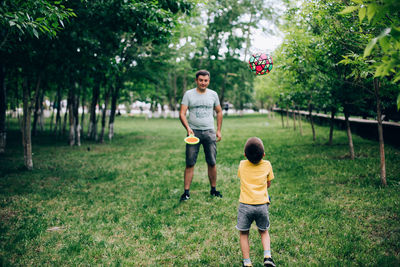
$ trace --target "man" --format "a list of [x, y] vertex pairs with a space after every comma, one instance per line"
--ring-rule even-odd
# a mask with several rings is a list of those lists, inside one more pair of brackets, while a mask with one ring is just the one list
[[[186, 144], [186, 166], [184, 174], [184, 192], [179, 200], [183, 201], [187, 200], [191, 197], [189, 192], [194, 172], [194, 167], [196, 163], [200, 145], [203, 145], [205, 157], [208, 167], [208, 175], [211, 188], [210, 195], [222, 198], [222, 194], [216, 190], [217, 171], [216, 166], [216, 153], [217, 155], [216, 142], [221, 141], [221, 131], [223, 114], [217, 93], [207, 88], [210, 82], [210, 73], [205, 70], [201, 70], [196, 73], [196, 81], [197, 87], [186, 92], [183, 97], [179, 116], [182, 124], [186, 130], [188, 135], [194, 135], [200, 139], [199, 143], [195, 145]], [[215, 133], [214, 124], [214, 110], [216, 111], [217, 117], [217, 130]], [[189, 118], [186, 117], [187, 110], [189, 110]]]

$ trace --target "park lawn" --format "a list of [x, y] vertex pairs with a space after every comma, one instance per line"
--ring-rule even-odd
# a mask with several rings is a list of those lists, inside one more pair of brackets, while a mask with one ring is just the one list
[[[34, 138], [33, 152], [34, 170], [30, 172], [24, 170], [20, 133], [14, 128], [8, 135], [8, 151], [0, 157], [0, 265], [49, 265], [60, 266], [83, 265], [161, 266], [240, 266], [241, 258], [238, 233], [235, 228], [239, 193], [239, 181], [236, 175], [239, 161], [243, 159], [243, 146], [248, 137], [258, 136], [264, 141], [267, 159], [271, 161], [276, 176], [269, 191], [272, 198], [270, 209], [272, 253], [277, 265], [393, 266], [400, 265], [400, 149], [386, 145], [388, 187], [380, 187], [378, 143], [354, 136], [356, 160], [348, 160], [347, 138], [344, 132], [335, 131], [333, 146], [327, 145], [328, 127], [316, 127], [317, 140], [313, 143], [310, 126], [303, 122], [304, 136], [290, 128], [282, 128], [280, 118], [270, 118], [266, 115], [249, 115], [241, 117], [226, 117], [223, 123], [223, 141], [218, 144], [218, 188], [225, 196], [221, 199], [211, 198], [204, 155], [200, 154], [191, 189], [191, 200], [179, 204], [179, 198], [183, 191], [184, 143], [185, 132], [178, 119], [153, 119], [118, 117], [116, 123], [116, 136], [112, 143], [100, 144], [84, 141], [82, 147], [69, 147], [64, 139], [51, 137], [47, 132]], [[254, 266], [262, 266], [262, 248], [255, 226], [250, 233], [251, 256]]]

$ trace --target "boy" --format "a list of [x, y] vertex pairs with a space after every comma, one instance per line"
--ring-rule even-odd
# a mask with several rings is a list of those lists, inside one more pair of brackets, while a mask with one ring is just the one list
[[252, 266], [249, 253], [249, 232], [252, 222], [255, 221], [259, 231], [264, 251], [264, 266], [276, 266], [271, 256], [270, 239], [268, 230], [270, 225], [268, 211], [269, 198], [267, 188], [271, 186], [271, 181], [274, 177], [272, 167], [269, 161], [262, 159], [265, 155], [264, 148], [262, 141], [258, 137], [253, 137], [248, 139], [245, 145], [244, 152], [247, 160], [242, 160], [239, 165], [238, 174], [241, 184], [237, 223], [236, 227], [240, 232], [240, 244], [243, 256], [243, 266]]

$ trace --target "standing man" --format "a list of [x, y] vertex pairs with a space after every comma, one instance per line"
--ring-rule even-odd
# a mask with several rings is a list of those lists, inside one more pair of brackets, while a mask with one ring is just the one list
[[[179, 116], [182, 124], [186, 130], [188, 135], [194, 135], [200, 139], [199, 143], [195, 145], [186, 144], [186, 166], [184, 174], [184, 192], [179, 201], [189, 200], [190, 196], [189, 192], [194, 172], [194, 167], [196, 163], [200, 145], [203, 145], [205, 157], [208, 167], [208, 175], [211, 188], [210, 195], [222, 198], [222, 194], [216, 190], [217, 171], [216, 166], [216, 153], [217, 155], [216, 142], [221, 141], [221, 131], [223, 115], [222, 110], [217, 93], [212, 90], [207, 88], [210, 82], [210, 73], [205, 70], [201, 70], [196, 73], [196, 81], [197, 87], [186, 92], [183, 97]], [[217, 117], [217, 130], [215, 133], [214, 124], [214, 110], [216, 111]], [[189, 116], [187, 120], [186, 113], [189, 108]]]

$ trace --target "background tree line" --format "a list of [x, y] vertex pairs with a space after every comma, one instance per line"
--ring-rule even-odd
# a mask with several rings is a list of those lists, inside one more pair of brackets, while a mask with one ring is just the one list
[[[23, 106], [23, 116], [20, 120], [23, 137], [25, 166], [29, 169], [33, 168], [31, 145], [31, 136], [44, 129], [43, 106], [45, 98], [51, 102], [53, 113], [48, 124], [54, 135], [67, 136], [70, 145], [80, 145], [82, 138], [104, 142], [107, 131], [110, 141], [114, 134], [114, 122], [118, 103], [140, 100], [150, 103], [152, 107], [168, 105], [170, 110], [176, 110], [183, 93], [193, 85], [194, 73], [199, 69], [208, 69], [212, 76], [210, 87], [219, 93], [221, 104], [228, 100], [238, 110], [248, 107], [270, 109], [276, 105], [284, 109], [309, 111], [314, 141], [316, 135], [311, 114], [314, 109], [331, 113], [332, 120], [340, 113], [346, 118], [350, 159], [355, 158], [349, 121], [350, 115], [378, 119], [382, 162], [382, 182], [385, 183], [382, 119], [399, 121], [399, 46], [400, 48], [399, 1], [354, 0], [350, 1], [336, 0], [284, 1], [280, 3], [258, 0], [214, 0], [205, 2], [197, 0], [164, 0], [154, 1], [132, 0], [127, 1], [115, 0], [101, 1], [71, 0], [61, 1], [24, 1], [3, 1], [0, 5], [0, 54], [0, 151], [4, 152], [6, 145], [6, 111]], [[267, 33], [274, 22], [285, 35], [283, 42], [273, 54], [275, 66], [270, 75], [255, 78], [248, 69], [247, 60], [251, 52], [252, 33], [258, 28]], [[67, 113], [61, 114], [62, 99], [67, 99]], [[285, 5], [285, 13], [279, 17], [278, 10]], [[328, 142], [332, 144], [333, 122]]]
[[[171, 110], [176, 110], [179, 101], [188, 86], [192, 86], [195, 70], [208, 69], [212, 74], [212, 82], [210, 86], [218, 92], [222, 102], [228, 98], [239, 108], [252, 101], [252, 88], [253, 78], [248, 71], [243, 56], [250, 53], [251, 31], [261, 27], [259, 21], [273, 18], [271, 3], [259, 0], [217, 0], [204, 2], [195, 0], [161, 0], [155, 1], [133, 0], [111, 0], [103, 1], [73, 0], [56, 1], [40, 0], [17, 1], [5, 0], [0, 5], [0, 85], [0, 151], [4, 153], [6, 146], [6, 111], [23, 107], [23, 116], [20, 120], [24, 150], [25, 167], [33, 169], [31, 138], [45, 127], [43, 113], [45, 100], [49, 100], [54, 111], [47, 124], [55, 135], [66, 135], [71, 146], [81, 144], [82, 137], [103, 142], [107, 131], [109, 140], [113, 138], [115, 117], [117, 104], [131, 98], [150, 102], [155, 107], [159, 104], [168, 104]], [[67, 113], [61, 114], [62, 99], [67, 99]]]
[[[284, 42], [275, 53], [275, 69], [269, 76], [259, 82], [258, 91], [263, 100], [272, 97], [281, 109], [292, 110], [308, 110], [314, 139], [316, 134], [313, 123], [312, 110], [321, 111], [331, 114], [331, 127], [328, 144], [332, 144], [333, 122], [336, 115], [343, 114], [346, 121], [349, 145], [349, 155], [351, 159], [355, 158], [354, 148], [349, 120], [350, 116], [376, 119], [378, 123], [378, 129], [380, 144], [381, 166], [381, 176], [382, 184], [386, 185], [385, 159], [382, 120], [399, 121], [400, 117], [398, 110], [400, 103], [399, 71], [400, 65], [400, 2], [389, 0], [380, 1], [370, 0], [354, 0], [350, 1], [334, 0], [319, 1], [313, 0], [300, 2], [296, 1], [286, 3], [287, 8], [280, 27], [285, 34]], [[296, 113], [293, 111], [293, 122], [296, 123]], [[302, 115], [297, 111], [297, 117]]]

